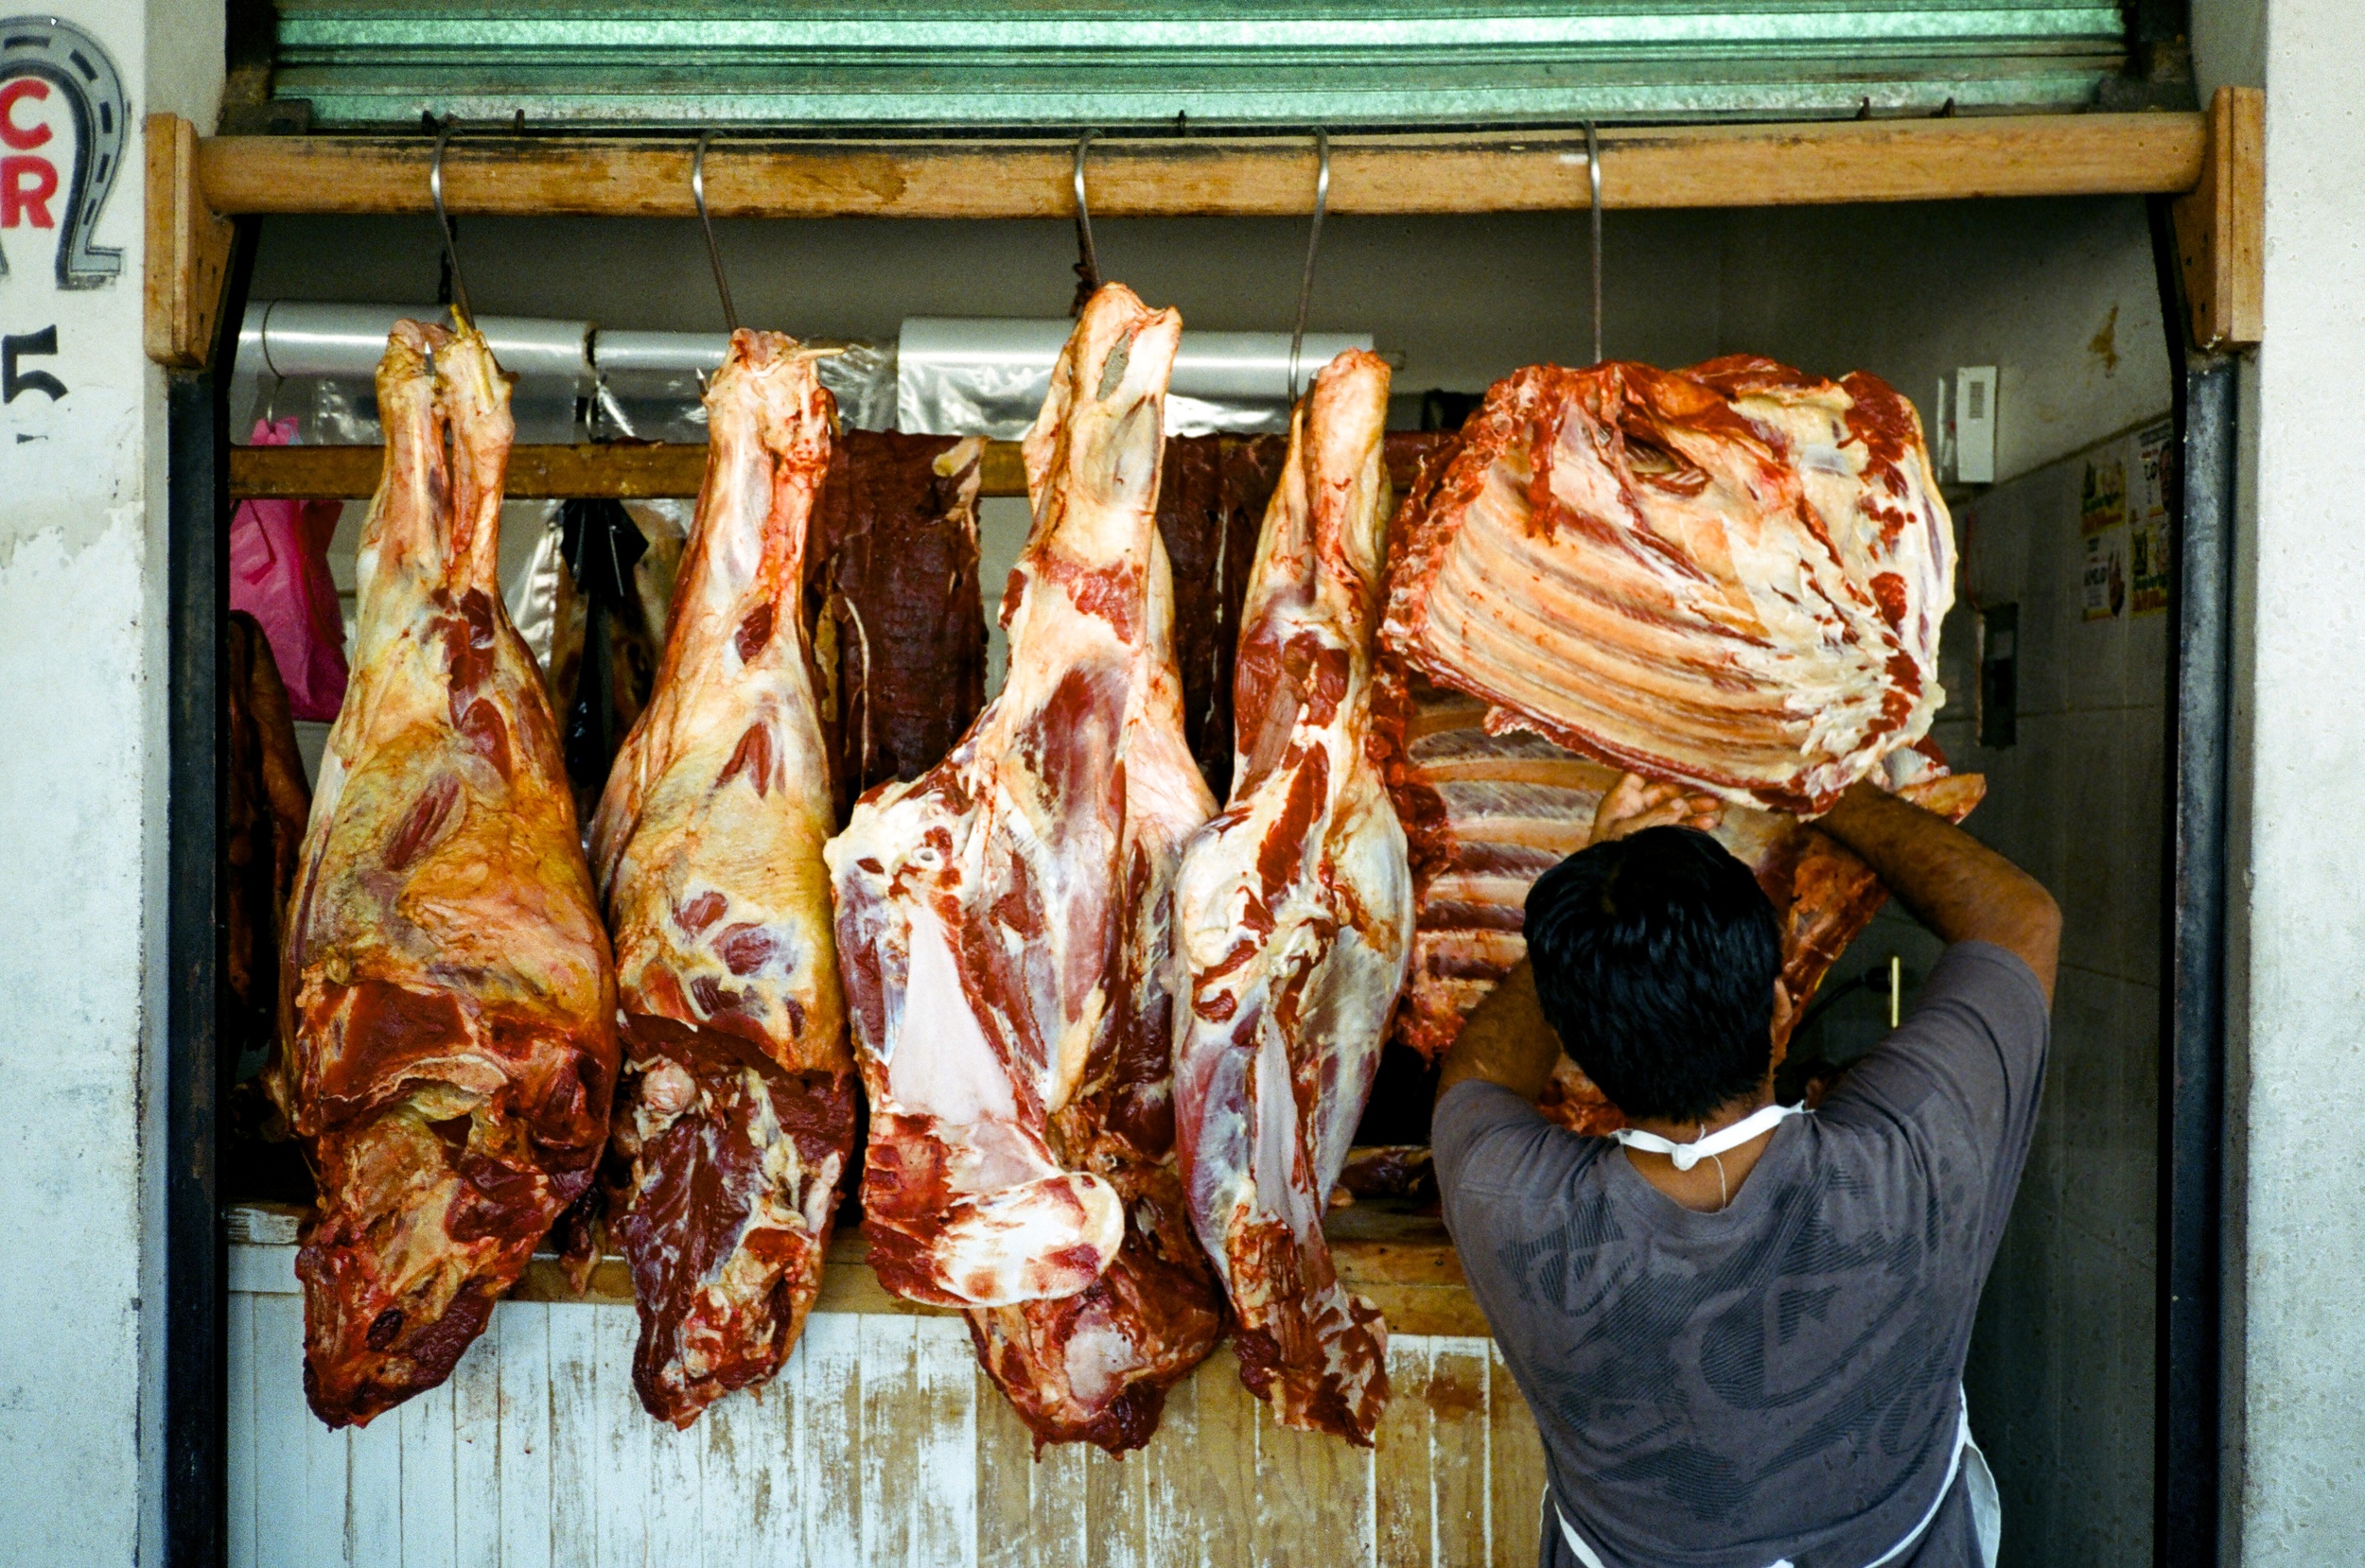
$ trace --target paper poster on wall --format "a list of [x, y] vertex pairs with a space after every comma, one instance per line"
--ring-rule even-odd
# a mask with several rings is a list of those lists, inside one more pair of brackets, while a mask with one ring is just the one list
[[2168, 495], [2175, 454], [2173, 424], [2164, 422], [2140, 432], [2135, 439], [2137, 453], [2137, 486], [2128, 510], [2128, 563], [2131, 614], [2164, 612], [2169, 603], [2172, 531]]
[[2121, 457], [2113, 456], [2087, 462], [2081, 492], [2079, 519], [2083, 547], [2080, 589], [2083, 616], [2086, 620], [2109, 619], [2125, 612], [2128, 592], [2128, 545], [2127, 464]]

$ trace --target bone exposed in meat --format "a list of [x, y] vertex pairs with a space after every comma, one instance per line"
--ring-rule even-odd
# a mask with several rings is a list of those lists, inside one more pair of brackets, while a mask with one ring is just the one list
[[481, 337], [401, 322], [377, 375], [387, 462], [359, 552], [359, 656], [321, 768], [289, 924], [281, 1012], [287, 1060], [276, 1091], [297, 1135], [308, 1141], [322, 1195], [297, 1256], [307, 1304], [307, 1393], [317, 1415], [332, 1426], [362, 1422], [446, 1377], [559, 1214], [588, 1186], [605, 1136], [617, 1064], [614, 980], [541, 675], [504, 610], [497, 577], [499, 509], [512, 433], [508, 385]]
[[[1535, 878], [1587, 844], [1596, 807], [1620, 772], [1527, 733], [1489, 734], [1482, 703], [1428, 686], [1392, 667], [1384, 671], [1391, 790], [1412, 842], [1418, 901], [1413, 964], [1394, 1030], [1400, 1041], [1434, 1059], [1450, 1045], [1467, 1016], [1524, 957], [1523, 906]], [[1885, 901], [1886, 892], [1863, 861], [1793, 815], [1729, 805], [1714, 836], [1754, 871], [1783, 922], [1783, 982], [1800, 1011], [1828, 970]], [[1955, 821], [1967, 815], [1985, 793], [1981, 775], [1949, 774], [1927, 744], [1891, 755], [1877, 776], [1908, 798]], [[1566, 1058], [1543, 1108], [1577, 1130], [1600, 1131], [1623, 1123]]]
[[1190, 1231], [1171, 1158], [1169, 887], [1180, 843], [1215, 807], [1183, 742], [1167, 565], [1153, 525], [1162, 453], [1161, 405], [1181, 325], [1113, 284], [1094, 295], [1060, 359], [1044, 409], [1025, 444], [1035, 523], [1003, 601], [1010, 652], [1007, 684], [944, 761], [916, 781], [873, 790], [827, 850], [837, 897], [838, 942], [870, 1117], [863, 1195], [871, 1263], [885, 1288], [909, 1298], [967, 1308], [982, 1362], [1042, 1440], [1091, 1439], [1114, 1452], [1147, 1440], [1168, 1387], [1211, 1350], [1220, 1325], [1220, 1295]]
[[849, 429], [838, 442], [822, 509], [823, 536], [812, 550], [821, 663], [839, 796], [839, 821], [861, 793], [879, 782], [913, 779], [943, 758], [983, 707], [988, 637], [980, 599], [977, 505], [984, 441]]
[[829, 759], [816, 708], [802, 612], [808, 532], [832, 456], [833, 409], [810, 356], [782, 335], [741, 330], [706, 392], [710, 455], [651, 700], [619, 753], [593, 825], [592, 856], [615, 943], [625, 1059], [613, 1137], [617, 1157], [627, 1165], [613, 1224], [632, 1270], [641, 1323], [633, 1380], [649, 1412], [682, 1428], [725, 1392], [766, 1380], [782, 1365], [813, 1303], [854, 1130], [853, 1087], [822, 846], [834, 825]]
[[1390, 375], [1376, 356], [1351, 350], [1326, 366], [1295, 413], [1288, 464], [1266, 517], [1244, 610], [1234, 705], [1239, 733], [1231, 802], [1187, 843], [1176, 884], [1176, 934], [1189, 992], [1176, 1044], [1178, 1135], [1193, 1223], [1230, 1291], [1242, 1379], [1289, 1427], [1336, 1433], [1367, 1447], [1388, 1395], [1384, 1330], [1377, 1309], [1340, 1285], [1321, 1224], [1369, 1093], [1411, 945], [1412, 890], [1406, 843], [1378, 768], [1369, 755], [1373, 648], [1390, 500], [1380, 452]]
[[1921, 738], [1944, 698], [1936, 675], [1939, 623], [1953, 595], [1952, 532], [1911, 403], [1863, 373], [1831, 384], [1758, 358], [1732, 357], [1673, 374], [1622, 361], [1582, 371], [1533, 366], [1494, 386], [1448, 455], [1432, 463], [1397, 529], [1384, 638], [1421, 671], [1490, 703], [1489, 729], [1530, 728], [1563, 745], [1643, 773], [1781, 810], [1817, 813], [1885, 756]]

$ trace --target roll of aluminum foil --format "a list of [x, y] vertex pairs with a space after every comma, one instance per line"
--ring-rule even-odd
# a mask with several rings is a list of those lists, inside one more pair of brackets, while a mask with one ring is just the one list
[[[1048, 394], [1052, 368], [1072, 329], [1070, 322], [918, 317], [902, 322], [897, 350], [897, 427], [904, 432], [1017, 439], [1030, 427]], [[1287, 333], [1186, 332], [1182, 337], [1166, 400], [1166, 430], [1176, 435], [1279, 432], [1287, 429], [1290, 339]], [[1350, 348], [1372, 348], [1369, 334], [1308, 334], [1302, 342], [1299, 377], [1301, 391], [1331, 357]]]

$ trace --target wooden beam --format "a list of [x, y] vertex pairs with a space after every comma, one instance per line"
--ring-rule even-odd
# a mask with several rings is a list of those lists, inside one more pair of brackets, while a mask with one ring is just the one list
[[[1604, 202], [1618, 208], [1726, 207], [1998, 197], [2176, 193], [2191, 190], [2200, 175], [2205, 123], [2199, 113], [2145, 113], [1617, 129], [1602, 133]], [[705, 175], [713, 213], [740, 217], [1060, 218], [1072, 215], [1073, 143], [1062, 140], [853, 142], [738, 139], [715, 144]], [[1582, 132], [1535, 131], [1335, 137], [1329, 211], [1344, 215], [1581, 209], [1590, 200]], [[685, 138], [460, 136], [446, 152], [447, 207], [457, 214], [694, 217], [690, 183], [692, 143]], [[209, 138], [199, 148], [200, 178], [214, 210], [227, 214], [427, 213], [430, 144], [423, 137], [274, 136]], [[1095, 140], [1088, 162], [1089, 198], [1095, 216], [1293, 216], [1311, 212], [1315, 161], [1306, 138], [1260, 137]]]
[[206, 204], [197, 175], [198, 138], [192, 123], [176, 115], [159, 113], [146, 120], [146, 254], [144, 268], [145, 346], [151, 360], [171, 368], [202, 369], [211, 352], [228, 273], [234, 227]]
[[2254, 345], [2263, 336], [2265, 98], [2255, 88], [2219, 87], [2208, 111], [2203, 160], [2197, 186], [2174, 204], [2174, 220], [2194, 344], [2206, 349]]

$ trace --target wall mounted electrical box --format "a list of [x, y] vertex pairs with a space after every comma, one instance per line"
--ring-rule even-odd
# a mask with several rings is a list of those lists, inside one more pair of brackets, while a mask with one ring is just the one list
[[1997, 367], [1992, 366], [1960, 367], [1956, 373], [1953, 412], [1954, 466], [1954, 479], [1962, 484], [1984, 484], [1995, 482]]

